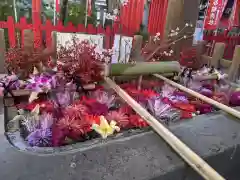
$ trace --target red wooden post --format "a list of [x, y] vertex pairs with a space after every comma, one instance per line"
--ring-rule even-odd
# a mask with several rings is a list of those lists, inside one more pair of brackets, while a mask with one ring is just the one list
[[120, 33], [120, 27], [119, 23], [114, 23], [113, 28], [113, 35]]
[[0, 29], [3, 29], [8, 27], [7, 24], [8, 23], [4, 21], [0, 21]]
[[41, 27], [41, 13], [40, 15], [41, 9], [41, 1], [39, 0], [32, 0], [32, 12], [33, 24], [34, 40], [34, 47], [38, 48], [39, 47], [42, 45]]
[[10, 47], [15, 47], [16, 45], [15, 29], [15, 25], [14, 20], [12, 16], [9, 16], [7, 20], [8, 32], [9, 39], [9, 43]]
[[68, 25], [64, 27], [64, 32], [67, 32], [72, 33], [77, 32], [77, 28], [74, 26], [72, 22], [68, 22]]
[[64, 30], [64, 27], [62, 21], [60, 19], [55, 27], [55, 30], [61, 32], [65, 31]]
[[24, 47], [24, 30], [27, 29], [28, 29], [27, 21], [25, 17], [21, 17], [20, 20], [20, 21], [17, 28], [20, 29], [21, 33], [21, 47]]
[[82, 24], [78, 24], [77, 28], [77, 32], [79, 32], [83, 33], [87, 32], [85, 26]]
[[111, 26], [107, 26], [106, 28], [105, 35], [105, 47], [106, 49], [110, 49], [111, 47], [111, 42], [112, 30]]
[[41, 21], [40, 17], [37, 16], [37, 18], [36, 16], [33, 24], [34, 40], [34, 47], [38, 48], [39, 47], [42, 45], [42, 38], [41, 33], [42, 35], [41, 31], [42, 27], [41, 26]]
[[105, 32], [104, 27], [103, 29], [102, 25], [98, 25], [97, 30], [97, 34], [104, 34]]
[[87, 33], [90, 34], [97, 34], [97, 30], [92, 24], [88, 24], [87, 29]]
[[52, 45], [52, 31], [54, 30], [54, 26], [52, 24], [51, 20], [47, 20], [45, 25], [46, 39], [46, 43], [47, 47], [51, 47]]

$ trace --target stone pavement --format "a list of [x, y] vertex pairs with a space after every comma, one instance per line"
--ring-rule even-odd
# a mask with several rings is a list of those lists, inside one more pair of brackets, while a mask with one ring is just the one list
[[[38, 156], [19, 152], [9, 145], [3, 134], [3, 129], [1, 129], [0, 142], [0, 175], [2, 180], [96, 180], [188, 180], [197, 180], [201, 178], [195, 173], [162, 141], [160, 137], [153, 132], [149, 132], [126, 138], [101, 144], [99, 147], [94, 147], [89, 150], [70, 153], [52, 156]], [[222, 114], [216, 113], [217, 114], [199, 116], [190, 121], [186, 121], [180, 124], [174, 125], [171, 129], [178, 137], [197, 153], [206, 159], [210, 164], [214, 168], [227, 179], [234, 180], [240, 180], [240, 174], [239, 169], [240, 161], [240, 151], [239, 147], [240, 139], [239, 133], [240, 127], [240, 123], [234, 120], [230, 117]], [[1, 116], [0, 122], [3, 123], [3, 116]], [[1, 128], [4, 126], [1, 123]]]

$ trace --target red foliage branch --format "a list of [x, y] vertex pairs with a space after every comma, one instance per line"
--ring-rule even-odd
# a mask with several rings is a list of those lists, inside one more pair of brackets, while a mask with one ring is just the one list
[[63, 70], [68, 77], [77, 77], [81, 78], [82, 82], [87, 83], [94, 82], [102, 80], [104, 67], [104, 62], [105, 62], [110, 58], [111, 54], [107, 51], [100, 52], [97, 48], [97, 47], [90, 44], [89, 41], [79, 41], [77, 38], [73, 37], [72, 40], [73, 44], [69, 47], [67, 43], [65, 46], [60, 46], [59, 50], [57, 54], [57, 58], [60, 63], [59, 68]]
[[5, 53], [7, 69], [15, 73], [22, 73], [27, 74], [32, 73], [34, 67], [37, 67], [40, 71], [40, 62], [41, 62], [46, 65], [49, 59], [50, 55], [46, 55], [45, 57], [44, 50], [45, 49], [40, 48], [29, 50], [28, 51], [23, 49], [24, 48], [17, 47], [13, 47], [15, 48], [10, 48], [6, 54]]

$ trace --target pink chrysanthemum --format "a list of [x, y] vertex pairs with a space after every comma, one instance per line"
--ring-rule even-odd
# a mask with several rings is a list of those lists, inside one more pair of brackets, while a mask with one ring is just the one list
[[128, 116], [124, 113], [120, 111], [112, 111], [111, 113], [110, 111], [106, 117], [106, 118], [108, 121], [112, 121], [112, 120], [117, 122], [118, 126], [120, 126], [122, 128], [126, 128], [129, 124], [129, 120]]

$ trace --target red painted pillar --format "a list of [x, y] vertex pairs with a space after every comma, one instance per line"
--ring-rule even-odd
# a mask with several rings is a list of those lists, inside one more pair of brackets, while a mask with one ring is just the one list
[[41, 33], [41, 0], [32, 0], [32, 20], [33, 24], [34, 40], [34, 47], [36, 47], [36, 48], [41, 46], [42, 42]]
[[148, 23], [148, 30], [151, 35], [154, 35], [159, 32], [160, 32], [162, 36], [164, 34], [164, 30], [166, 18], [168, 5], [168, 0], [152, 0], [150, 6], [149, 18]]

